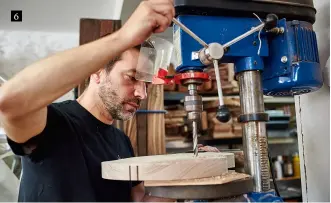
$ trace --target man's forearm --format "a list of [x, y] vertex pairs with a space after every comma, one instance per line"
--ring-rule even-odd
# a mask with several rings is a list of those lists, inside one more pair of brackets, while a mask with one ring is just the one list
[[96, 41], [83, 45], [79, 47], [64, 51], [37, 62], [27, 67], [6, 83], [1, 87], [0, 96], [1, 111], [10, 112], [10, 117], [17, 117], [35, 111], [44, 107], [78, 85], [82, 81], [101, 68], [112, 59], [131, 46], [121, 38], [117, 32]]

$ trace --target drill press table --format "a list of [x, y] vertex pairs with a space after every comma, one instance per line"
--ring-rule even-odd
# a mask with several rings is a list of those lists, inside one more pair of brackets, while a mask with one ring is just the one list
[[211, 200], [235, 197], [253, 191], [253, 182], [250, 176], [246, 174], [238, 173], [231, 171], [227, 173], [220, 176], [205, 178], [194, 179], [186, 180], [164, 181], [145, 181], [145, 187], [148, 193], [153, 196], [168, 198], [187, 200], [200, 200], [207, 199]]

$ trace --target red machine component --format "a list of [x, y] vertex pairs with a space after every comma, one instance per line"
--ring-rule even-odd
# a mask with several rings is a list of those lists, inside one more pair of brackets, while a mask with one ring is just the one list
[[158, 75], [154, 77], [153, 82], [153, 84], [162, 84], [169, 85], [174, 83], [177, 84], [181, 84], [182, 81], [190, 79], [196, 79], [204, 81], [206, 81], [210, 80], [210, 76], [207, 73], [203, 72], [186, 72], [177, 74], [173, 76], [167, 76], [168, 72], [167, 71], [163, 69], [159, 69], [158, 74]]

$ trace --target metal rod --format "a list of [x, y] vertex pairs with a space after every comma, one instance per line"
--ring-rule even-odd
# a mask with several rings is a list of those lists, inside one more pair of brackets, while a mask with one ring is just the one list
[[228, 42], [223, 45], [223, 48], [226, 48], [243, 39], [257, 31], [261, 30], [265, 25], [265, 23], [262, 23], [256, 27], [253, 28], [249, 31], [243, 34]]
[[7, 82], [6, 78], [5, 80], [2, 76], [0, 76], [0, 80], [3, 82]]
[[218, 60], [213, 60], [214, 67], [215, 71], [217, 86], [218, 95], [219, 101], [219, 106], [223, 106], [224, 105], [223, 96], [221, 85], [220, 72], [219, 74]]
[[[258, 121], [250, 121], [243, 123], [243, 141], [245, 157], [245, 171], [253, 177], [254, 185], [254, 191], [257, 192], [270, 191], [270, 180], [268, 158], [268, 149], [266, 131], [266, 123]], [[261, 73], [258, 71], [247, 71], [239, 73], [240, 102], [242, 114], [259, 113], [264, 112], [264, 106], [262, 89], [261, 82]]]
[[192, 122], [193, 134], [193, 148], [194, 156], [197, 157], [198, 155], [198, 139], [197, 126], [197, 122], [195, 121]]
[[174, 18], [173, 17], [172, 21], [188, 34], [203, 46], [203, 47], [208, 48], [208, 44], [205, 42], [194, 33], [188, 28], [183, 24], [176, 19]]

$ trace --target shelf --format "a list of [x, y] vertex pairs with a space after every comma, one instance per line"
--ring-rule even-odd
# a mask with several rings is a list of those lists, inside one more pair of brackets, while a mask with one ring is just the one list
[[270, 138], [269, 136], [268, 140], [268, 144], [293, 144], [297, 142], [297, 139], [294, 137], [272, 137]]
[[[207, 143], [211, 143], [216, 144], [214, 143], [225, 144], [242, 144], [242, 137], [222, 138], [215, 138], [208, 136], [202, 136], [197, 139], [201, 142]], [[268, 143], [269, 145], [278, 144], [293, 144], [297, 142], [297, 139], [294, 137], [268, 137]], [[175, 141], [175, 142], [179, 141], [183, 142], [185, 141], [190, 142], [189, 138], [179, 137], [180, 136], [172, 138], [166, 138], [166, 142], [171, 142]]]
[[276, 97], [264, 96], [264, 102], [266, 103], [285, 104], [294, 104], [295, 102], [293, 97]]
[[165, 139], [166, 142], [177, 141], [184, 141], [187, 139], [185, 137], [181, 136], [166, 136]]
[[277, 179], [275, 180], [278, 181], [286, 181], [295, 180], [299, 180], [302, 178], [298, 177], [283, 177], [285, 178]]
[[[264, 103], [267, 104], [294, 104], [294, 98], [292, 97], [276, 97], [264, 96]], [[187, 94], [188, 93], [181, 92], [177, 92], [165, 91], [164, 94], [164, 100], [171, 101], [179, 101], [184, 100], [184, 99]], [[205, 93], [201, 94], [202, 96], [202, 101], [213, 101], [218, 100], [218, 98], [217, 93], [210, 93], [208, 94]], [[230, 97], [239, 98], [239, 95], [224, 95], [224, 97]]]

